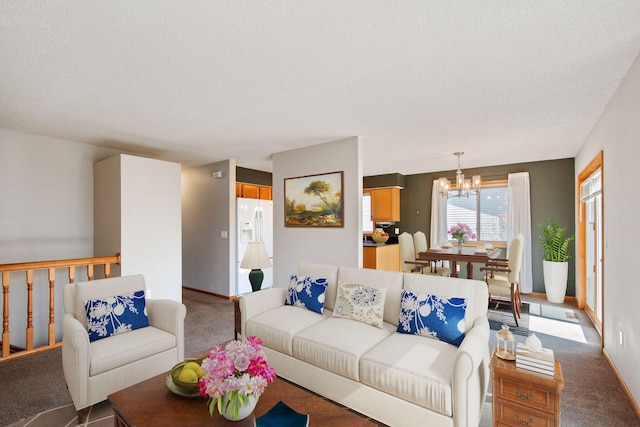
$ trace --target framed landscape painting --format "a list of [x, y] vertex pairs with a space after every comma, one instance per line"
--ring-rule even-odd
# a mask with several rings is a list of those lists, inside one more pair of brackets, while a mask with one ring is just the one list
[[285, 207], [285, 227], [343, 227], [343, 171], [335, 172], [284, 179]]

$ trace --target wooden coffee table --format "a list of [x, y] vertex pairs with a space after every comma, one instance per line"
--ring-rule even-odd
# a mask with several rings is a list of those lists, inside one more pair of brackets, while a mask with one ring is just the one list
[[109, 395], [108, 399], [112, 405], [114, 413], [114, 423], [115, 427], [196, 426], [217, 426], [254, 427], [254, 418], [264, 414], [280, 400], [297, 412], [309, 415], [309, 426], [350, 426], [367, 426], [376, 427], [378, 424], [361, 415], [317, 395], [283, 379], [279, 378], [269, 385], [259, 400], [255, 410], [248, 418], [235, 422], [228, 421], [215, 411], [213, 417], [209, 414], [208, 399], [200, 397], [185, 397], [177, 395], [170, 391], [165, 384], [168, 372]]

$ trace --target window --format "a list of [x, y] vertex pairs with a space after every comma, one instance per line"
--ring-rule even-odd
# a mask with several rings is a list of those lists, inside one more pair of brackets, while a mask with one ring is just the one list
[[452, 190], [447, 201], [447, 230], [457, 223], [464, 223], [469, 225], [476, 233], [477, 237], [476, 241], [507, 241], [508, 195], [507, 184], [490, 185], [483, 185], [479, 196], [471, 195], [467, 198], [459, 198], [455, 197], [456, 191]]

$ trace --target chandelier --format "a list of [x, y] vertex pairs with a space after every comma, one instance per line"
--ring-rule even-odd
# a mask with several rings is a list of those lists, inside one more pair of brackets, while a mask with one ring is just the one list
[[[458, 157], [458, 168], [456, 174], [456, 186], [457, 192], [456, 196], [459, 198], [463, 196], [468, 198], [472, 190], [476, 196], [480, 193], [481, 185], [481, 178], [479, 175], [475, 175], [470, 179], [465, 179], [460, 166], [460, 156], [464, 154], [464, 152], [457, 152], [453, 154]], [[446, 177], [441, 177], [438, 179], [439, 185], [439, 191], [441, 196], [445, 197], [449, 197], [450, 183]]]

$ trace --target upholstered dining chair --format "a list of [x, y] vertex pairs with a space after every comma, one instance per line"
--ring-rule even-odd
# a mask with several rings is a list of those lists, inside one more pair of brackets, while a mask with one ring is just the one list
[[398, 237], [398, 242], [400, 246], [400, 268], [402, 272], [409, 273], [413, 273], [417, 266], [415, 262], [415, 253], [413, 240], [410, 234], [406, 232], [402, 232]]
[[[415, 252], [414, 256], [417, 261], [419, 252], [424, 252], [428, 250], [428, 244], [425, 233], [421, 231], [417, 231], [413, 236], [414, 248]], [[422, 273], [447, 277], [451, 275], [451, 269], [438, 265], [441, 261], [436, 262], [431, 262], [429, 266], [422, 267]]]
[[62, 363], [64, 376], [74, 405], [78, 413], [78, 420], [82, 424], [85, 408], [107, 399], [110, 394], [170, 370], [173, 365], [184, 360], [184, 321], [186, 313], [185, 305], [174, 300], [158, 299], [146, 299], [145, 279], [141, 274], [68, 284], [64, 286], [63, 294], [64, 310], [63, 324]]
[[[522, 257], [524, 241], [524, 234], [517, 234], [511, 242], [507, 259], [491, 259], [486, 263], [485, 267], [481, 267], [479, 271], [485, 271], [485, 280], [488, 286], [489, 296], [489, 304], [496, 303], [496, 309], [500, 303], [506, 302], [510, 303], [516, 326], [519, 326], [520, 310], [522, 305], [519, 288], [519, 277], [522, 261]], [[494, 298], [497, 296], [501, 298]]]

